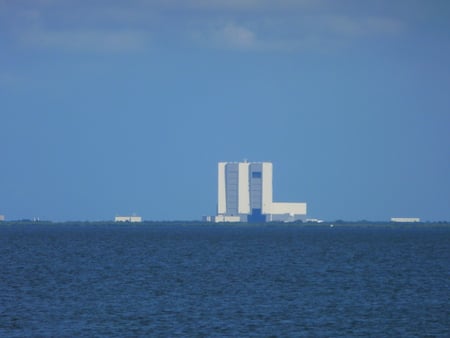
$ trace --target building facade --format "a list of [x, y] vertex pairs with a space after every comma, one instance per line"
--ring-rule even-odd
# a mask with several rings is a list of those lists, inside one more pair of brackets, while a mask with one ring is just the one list
[[205, 218], [206, 220], [220, 222], [254, 222], [277, 221], [291, 221], [304, 220], [306, 217], [306, 203], [278, 203], [273, 202], [272, 163], [268, 162], [220, 162], [218, 165], [218, 197], [217, 216]]

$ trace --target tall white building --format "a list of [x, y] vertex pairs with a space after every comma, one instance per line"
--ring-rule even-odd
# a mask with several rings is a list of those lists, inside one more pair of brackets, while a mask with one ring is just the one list
[[293, 221], [306, 219], [306, 203], [285, 203], [273, 202], [272, 173], [272, 163], [268, 162], [220, 162], [218, 165], [218, 201], [217, 216], [208, 218], [207, 220], [219, 222], [248, 222], [281, 221]]

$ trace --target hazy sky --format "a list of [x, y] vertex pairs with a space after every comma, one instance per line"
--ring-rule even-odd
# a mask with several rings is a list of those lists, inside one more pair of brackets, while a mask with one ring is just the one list
[[308, 202], [309, 216], [331, 220], [387, 220], [391, 217], [419, 217], [426, 221], [450, 220], [450, 0], [438, 0], [159, 0], [151, 1], [0, 0], [0, 213], [10, 219], [33, 218], [56, 220], [108, 220], [119, 214], [135, 213], [149, 220], [200, 219], [202, 215], [215, 214], [217, 199], [217, 161], [272, 161], [274, 166], [274, 200], [281, 202]]

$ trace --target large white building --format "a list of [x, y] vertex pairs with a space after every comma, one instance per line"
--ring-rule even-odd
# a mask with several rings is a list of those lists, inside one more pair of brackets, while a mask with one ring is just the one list
[[304, 220], [306, 217], [307, 203], [287, 203], [273, 202], [272, 173], [272, 163], [268, 162], [220, 162], [218, 165], [218, 199], [217, 216], [207, 218], [208, 221], [223, 222], [242, 222], [291, 221]]

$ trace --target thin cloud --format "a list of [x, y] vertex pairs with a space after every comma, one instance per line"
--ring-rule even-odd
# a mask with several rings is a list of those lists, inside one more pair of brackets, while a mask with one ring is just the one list
[[181, 2], [177, 0], [158, 0], [150, 2], [142, 2], [151, 7], [183, 9], [188, 9], [212, 11], [233, 11], [237, 12], [244, 11], [253, 11], [266, 10], [273, 11], [291, 9], [296, 9], [315, 8], [322, 5], [325, 0], [186, 0]]
[[[346, 44], [357, 43], [358, 39], [376, 36], [395, 37], [406, 31], [407, 25], [398, 18], [379, 15], [374, 16], [364, 11], [352, 11], [347, 13], [345, 8], [327, 0], [188, 0], [181, 2], [174, 0], [156, 0], [152, 1], [138, 0], [125, 3], [113, 0], [106, 5], [103, 1], [93, 0], [82, 4], [71, 0], [65, 1], [43, 0], [29, 1], [27, 6], [21, 6], [0, 0], [0, 8], [4, 10], [0, 15], [0, 27], [9, 38], [8, 43], [18, 43], [31, 47], [61, 49], [71, 51], [115, 52], [138, 51], [160, 43], [171, 45], [195, 43], [206, 48], [214, 48], [238, 50], [305, 50], [322, 45], [346, 46]], [[353, 7], [358, 7], [356, 2]]]
[[229, 48], [248, 49], [252, 49], [257, 46], [257, 42], [256, 37], [254, 32], [247, 28], [233, 23], [229, 23], [214, 32], [213, 33], [213, 38], [216, 45]]
[[190, 38], [200, 45], [206, 46], [211, 48], [241, 51], [251, 51], [288, 50], [293, 42], [275, 39], [261, 39], [255, 31], [255, 30], [247, 26], [233, 22], [228, 22], [212, 27], [208, 27], [207, 29], [199, 30], [191, 33]]
[[63, 50], [72, 51], [123, 52], [140, 50], [147, 45], [147, 36], [141, 32], [135, 31], [117, 31], [95, 30], [64, 30], [60, 31], [40, 30], [40, 29], [25, 33], [21, 38], [24, 44], [44, 48], [55, 48]]
[[334, 34], [339, 36], [352, 37], [358, 37], [374, 35], [395, 35], [405, 31], [405, 26], [403, 22], [391, 18], [381, 17], [374, 17], [358, 18], [346, 16], [327, 16], [318, 21], [322, 23], [324, 30], [328, 33]]
[[297, 23], [298, 17], [291, 17], [284, 20], [267, 18], [266, 20], [249, 18], [241, 23], [230, 22], [218, 25], [198, 25], [198, 32], [194, 35], [197, 41], [215, 48], [241, 50], [270, 51], [304, 51], [308, 50], [321, 51], [338, 49], [357, 42], [360, 38], [369, 39], [376, 36], [383, 36], [387, 38], [396, 37], [407, 29], [405, 24], [398, 20], [380, 17], [356, 18], [341, 16], [309, 16], [305, 15]]
[[372, 32], [378, 34], [396, 34], [403, 33], [407, 28], [405, 23], [399, 20], [394, 19], [390, 18], [380, 17], [370, 17], [366, 19], [366, 26], [369, 32]]

